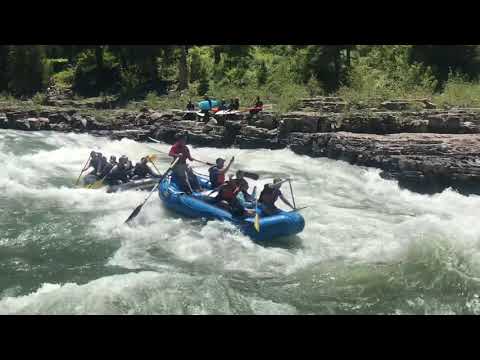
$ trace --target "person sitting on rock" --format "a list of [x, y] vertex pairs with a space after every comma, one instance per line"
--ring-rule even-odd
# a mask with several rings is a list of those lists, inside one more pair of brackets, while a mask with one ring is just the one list
[[179, 160], [175, 165], [172, 170], [175, 181], [177, 181], [182, 191], [190, 194], [194, 191], [199, 192], [201, 191], [201, 187], [196, 176], [191, 168], [187, 164], [186, 160], [194, 161], [192, 157], [191, 157], [189, 148], [186, 145], [187, 141], [187, 137], [184, 133], [177, 136], [177, 141], [171, 148], [168, 155], [174, 158], [172, 162], [178, 158]]
[[188, 112], [189, 111], [194, 111], [195, 109], [195, 105], [192, 103], [191, 98], [188, 103], [186, 108]]
[[236, 98], [234, 102], [234, 106], [233, 110], [237, 110], [237, 112], [240, 108], [240, 105], [239, 98]]
[[230, 101], [230, 102], [228, 106], [228, 110], [232, 111], [235, 110], [235, 100], [232, 98]]
[[228, 110], [228, 108], [226, 104], [226, 101], [225, 100], [221, 100], [221, 104], [219, 106], [219, 111], [223, 111]]
[[261, 193], [258, 201], [263, 211], [267, 215], [273, 215], [281, 211], [275, 206], [275, 202], [280, 198], [283, 202], [291, 208], [294, 209], [294, 208], [290, 203], [283, 195], [280, 189], [282, 184], [289, 180], [287, 179], [282, 181], [280, 178], [275, 178], [272, 184], [265, 184], [264, 188]]
[[234, 157], [232, 157], [227, 167], [224, 167], [225, 160], [219, 157], [216, 161], [216, 165], [209, 168], [209, 176], [211, 184], [213, 188], [217, 188], [225, 183], [225, 174], [227, 173], [231, 166], [234, 160]]
[[154, 173], [147, 163], [148, 163], [148, 159], [146, 157], [142, 157], [140, 162], [136, 164], [133, 173], [131, 180], [134, 180], [143, 179], [149, 176], [152, 177], [157, 177], [158, 175]]
[[210, 98], [208, 97], [210, 96], [205, 95], [204, 97], [204, 101], [207, 101], [209, 103], [209, 107], [208, 110], [211, 110], [212, 108], [212, 102]]
[[263, 110], [263, 103], [260, 99], [258, 95], [257, 97], [253, 108], [250, 109], [250, 114], [254, 114], [258, 113]]

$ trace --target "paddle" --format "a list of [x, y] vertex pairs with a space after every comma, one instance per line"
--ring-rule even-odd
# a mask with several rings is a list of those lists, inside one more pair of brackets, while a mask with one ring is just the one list
[[305, 207], [296, 208], [290, 211], [287, 212], [294, 212], [302, 210], [307, 208], [310, 206], [303, 206]]
[[86, 166], [88, 166], [91, 156], [90, 154], [87, 160], [87, 161], [82, 169], [82, 170], [75, 184], [75, 186], [77, 186], [83, 173], [87, 170]]
[[102, 178], [103, 179], [98, 180], [95, 182], [86, 186], [87, 189], [97, 189], [103, 186], [104, 185], [103, 182], [110, 172], [109, 173]]
[[149, 162], [153, 165], [158, 174], [160, 174], [160, 172], [152, 160], [156, 159], [156, 156], [154, 155], [147, 155], [146, 157]]
[[[246, 171], [243, 171], [245, 177], [249, 178], [253, 180], [257, 180], [259, 179], [259, 175], [255, 173]], [[192, 158], [192, 160], [209, 166], [214, 166], [215, 164]], [[151, 137], [147, 137], [151, 140], [156, 143], [160, 143], [161, 142]], [[160, 152], [158, 153], [168, 154], [165, 152], [163, 152], [155, 149], [155, 151]]]
[[255, 214], [254, 227], [257, 232], [261, 231], [260, 230], [259, 214], [258, 211], [258, 201], [255, 196], [256, 201], [255, 202]]
[[288, 179], [289, 184], [292, 198], [293, 203], [294, 207], [294, 209], [296, 209], [295, 200], [292, 187], [291, 182], [291, 181], [292, 180]]
[[160, 184], [160, 183], [165, 177], [168, 173], [175, 165], [178, 162], [179, 158], [177, 158], [169, 167], [166, 172], [162, 175], [157, 184], [151, 191], [142, 203], [134, 209], [134, 210], [130, 215], [124, 223], [128, 223], [136, 217], [140, 212], [142, 208], [156, 189], [157, 189]]

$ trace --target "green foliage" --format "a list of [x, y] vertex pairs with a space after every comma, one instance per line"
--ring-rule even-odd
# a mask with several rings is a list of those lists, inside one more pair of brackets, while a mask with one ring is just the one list
[[309, 80], [306, 85], [306, 89], [310, 97], [325, 95], [325, 91], [323, 90], [323, 86], [321, 82], [316, 78], [313, 75]]
[[8, 89], [8, 61], [9, 47], [5, 45], [0, 45], [0, 91], [7, 91]]
[[139, 72], [140, 72], [137, 66], [134, 65], [127, 68], [121, 70], [120, 79], [120, 95], [125, 98], [131, 98], [135, 95], [139, 88], [141, 84]]
[[435, 97], [436, 102], [441, 105], [471, 107], [480, 107], [480, 84], [478, 81], [472, 82], [467, 81], [467, 76], [457, 73], [450, 72], [449, 77], [445, 85], [443, 92]]
[[423, 97], [432, 95], [437, 85], [437, 82], [432, 73], [431, 69], [418, 63], [409, 63], [410, 51], [411, 46], [397, 45], [391, 46], [379, 46], [371, 47], [367, 50], [363, 49], [363, 55], [356, 60], [349, 73], [348, 86], [344, 86], [339, 89], [338, 95], [352, 102], [378, 102], [390, 99]]
[[8, 56], [8, 89], [15, 95], [32, 95], [45, 87], [48, 80], [48, 66], [45, 58], [44, 49], [40, 45], [28, 46], [20, 45], [22, 46], [11, 46]]
[[118, 90], [118, 86], [120, 79], [120, 70], [118, 60], [112, 53], [107, 50], [103, 51], [103, 54], [100, 65], [95, 49], [89, 49], [77, 55], [75, 70], [74, 69], [73, 88], [74, 90], [81, 95], [88, 96], [98, 96], [100, 92], [113, 92]]
[[75, 73], [74, 68], [71, 67], [59, 72], [52, 75], [52, 80], [56, 87], [63, 89], [68, 88], [70, 88], [73, 84]]
[[145, 102], [148, 107], [153, 109], [154, 108], [158, 106], [160, 100], [158, 94], [155, 92], [152, 91], [148, 93], [146, 97]]
[[38, 92], [32, 98], [33, 103], [37, 105], [47, 105], [47, 98], [46, 94]]
[[269, 75], [267, 65], [266, 67], [265, 61], [260, 61], [256, 71], [256, 77], [258, 86], [262, 86], [266, 84]]
[[[59, 88], [72, 88], [76, 97], [89, 97], [103, 94], [118, 94], [126, 101], [132, 101], [153, 107], [172, 106], [183, 108], [189, 97], [195, 98], [206, 94], [221, 99], [240, 98], [242, 105], [251, 106], [256, 96], [260, 96], [265, 103], [275, 103], [275, 110], [285, 111], [295, 109], [301, 97], [336, 94], [351, 102], [375, 105], [384, 100], [400, 98], [430, 98], [442, 104], [472, 106], [478, 103], [478, 85], [476, 81], [480, 72], [480, 47], [476, 45], [440, 46], [422, 45], [264, 45], [260, 46], [240, 45], [188, 46], [187, 67], [182, 56], [182, 46], [107, 45], [99, 46], [69, 46], [50, 45], [46, 46], [0, 46], [0, 91], [6, 91], [18, 97], [29, 96], [42, 92], [49, 79]], [[168, 89], [177, 89], [181, 79], [183, 88], [189, 86], [180, 93], [168, 93]], [[33, 102], [42, 104], [41, 95], [36, 95]], [[454, 73], [447, 74], [450, 68]]]
[[413, 45], [411, 55], [412, 61], [420, 62], [431, 67], [434, 74], [438, 81], [442, 84], [450, 78], [451, 71], [464, 74], [470, 80], [478, 79], [480, 72], [480, 53], [478, 45], [450, 45], [446, 46], [430, 45]]
[[69, 65], [69, 60], [64, 58], [57, 58], [55, 59], [46, 59], [46, 61], [50, 69], [51, 73], [52, 74], [53, 74], [66, 70]]

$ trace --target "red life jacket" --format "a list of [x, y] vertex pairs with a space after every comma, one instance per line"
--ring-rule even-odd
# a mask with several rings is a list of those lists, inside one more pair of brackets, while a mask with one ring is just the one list
[[217, 187], [224, 184], [225, 182], [225, 174], [220, 172], [220, 169], [216, 166], [214, 166], [209, 169], [209, 179], [213, 186]]
[[240, 191], [240, 187], [235, 185], [235, 183], [229, 182], [227, 182], [227, 186], [224, 187], [221, 191], [221, 199], [226, 201], [228, 202], [234, 199], [239, 192]]

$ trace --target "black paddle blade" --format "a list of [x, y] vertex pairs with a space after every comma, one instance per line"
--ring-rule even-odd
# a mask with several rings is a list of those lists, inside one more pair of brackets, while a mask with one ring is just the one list
[[130, 215], [125, 222], [126, 224], [130, 222], [132, 220], [138, 215], [142, 208], [144, 204], [140, 204], [142, 205], [137, 206], [133, 212]]
[[257, 180], [259, 179], [259, 175], [255, 173], [247, 172], [243, 171], [243, 173], [244, 177], [245, 177], [249, 178], [253, 180]]

